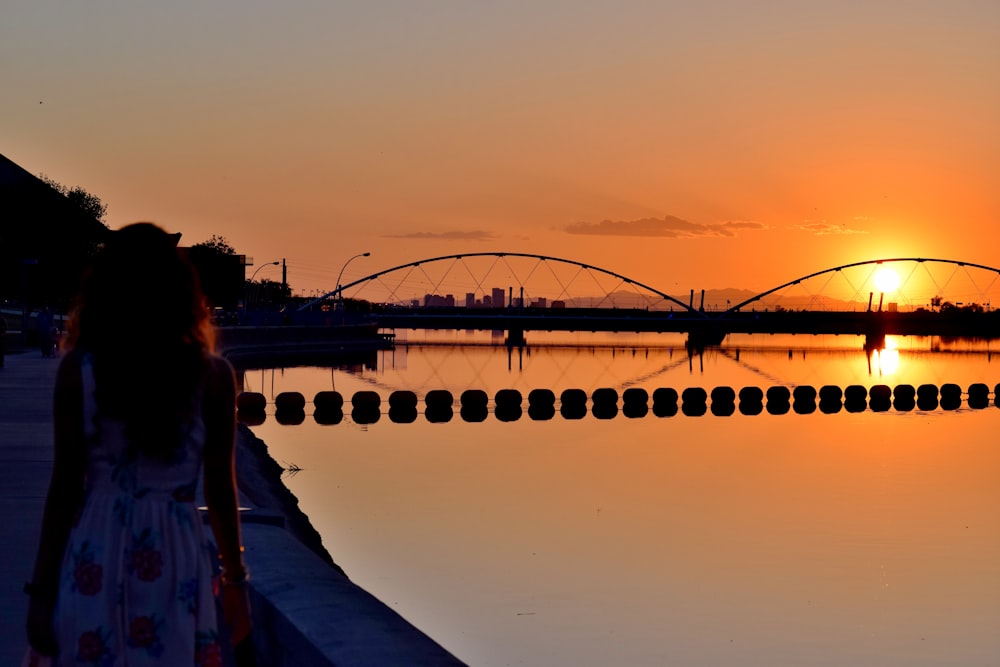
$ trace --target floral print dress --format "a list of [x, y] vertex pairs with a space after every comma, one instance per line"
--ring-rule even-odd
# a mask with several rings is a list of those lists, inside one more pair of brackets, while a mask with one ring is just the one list
[[205, 431], [199, 415], [189, 427], [183, 444], [171, 463], [145, 458], [124, 438], [123, 423], [97, 417], [92, 366], [86, 359], [82, 364], [85, 434], [88, 445], [86, 494], [82, 512], [70, 535], [62, 565], [56, 615], [56, 629], [60, 650], [56, 665], [90, 665], [102, 667], [160, 665], [181, 666], [222, 665], [212, 578], [211, 548], [203, 533], [201, 518], [194, 499], [201, 466]]

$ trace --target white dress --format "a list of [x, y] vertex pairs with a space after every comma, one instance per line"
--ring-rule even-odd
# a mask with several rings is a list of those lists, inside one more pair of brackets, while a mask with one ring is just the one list
[[205, 436], [200, 412], [188, 426], [182, 445], [169, 463], [145, 457], [125, 440], [122, 422], [97, 417], [93, 367], [86, 358], [82, 364], [84, 431], [87, 443], [86, 493], [82, 511], [70, 535], [62, 565], [55, 618], [60, 652], [56, 665], [93, 665], [101, 667], [159, 665], [181, 666], [222, 665], [222, 660], [213, 587], [212, 554], [195, 501]]

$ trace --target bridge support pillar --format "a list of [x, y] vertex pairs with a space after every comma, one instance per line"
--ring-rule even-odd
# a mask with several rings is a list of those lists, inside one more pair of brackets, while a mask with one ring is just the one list
[[525, 343], [524, 329], [518, 328], [510, 328], [508, 332], [506, 343], [508, 347], [523, 347]]

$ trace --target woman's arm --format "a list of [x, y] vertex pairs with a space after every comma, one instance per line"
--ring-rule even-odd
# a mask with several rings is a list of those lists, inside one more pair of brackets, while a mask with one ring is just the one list
[[235, 380], [232, 368], [227, 361], [219, 357], [212, 357], [203, 409], [206, 437], [204, 456], [204, 493], [214, 536], [218, 546], [223, 569], [222, 594], [223, 610], [232, 630], [234, 645], [243, 640], [250, 632], [250, 613], [246, 584], [247, 572], [242, 555], [243, 551], [238, 510], [238, 495], [235, 471]]
[[71, 353], [62, 360], [58, 370], [54, 394], [54, 465], [43, 516], [42, 528], [30, 592], [31, 596], [27, 626], [29, 643], [42, 655], [53, 655], [57, 648], [54, 635], [52, 613], [58, 589], [61, 563], [70, 531], [82, 506], [85, 482], [86, 448], [83, 430], [83, 395], [79, 354]]

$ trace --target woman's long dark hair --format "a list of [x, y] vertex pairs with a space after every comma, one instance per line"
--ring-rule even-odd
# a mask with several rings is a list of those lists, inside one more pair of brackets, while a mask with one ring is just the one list
[[131, 444], [148, 456], [169, 460], [180, 445], [182, 430], [197, 408], [195, 397], [214, 346], [214, 331], [196, 272], [177, 246], [179, 235], [169, 234], [152, 223], [135, 223], [112, 233], [83, 279], [81, 289], [69, 321], [66, 346], [92, 356], [94, 369], [98, 415], [125, 421], [125, 433]]

